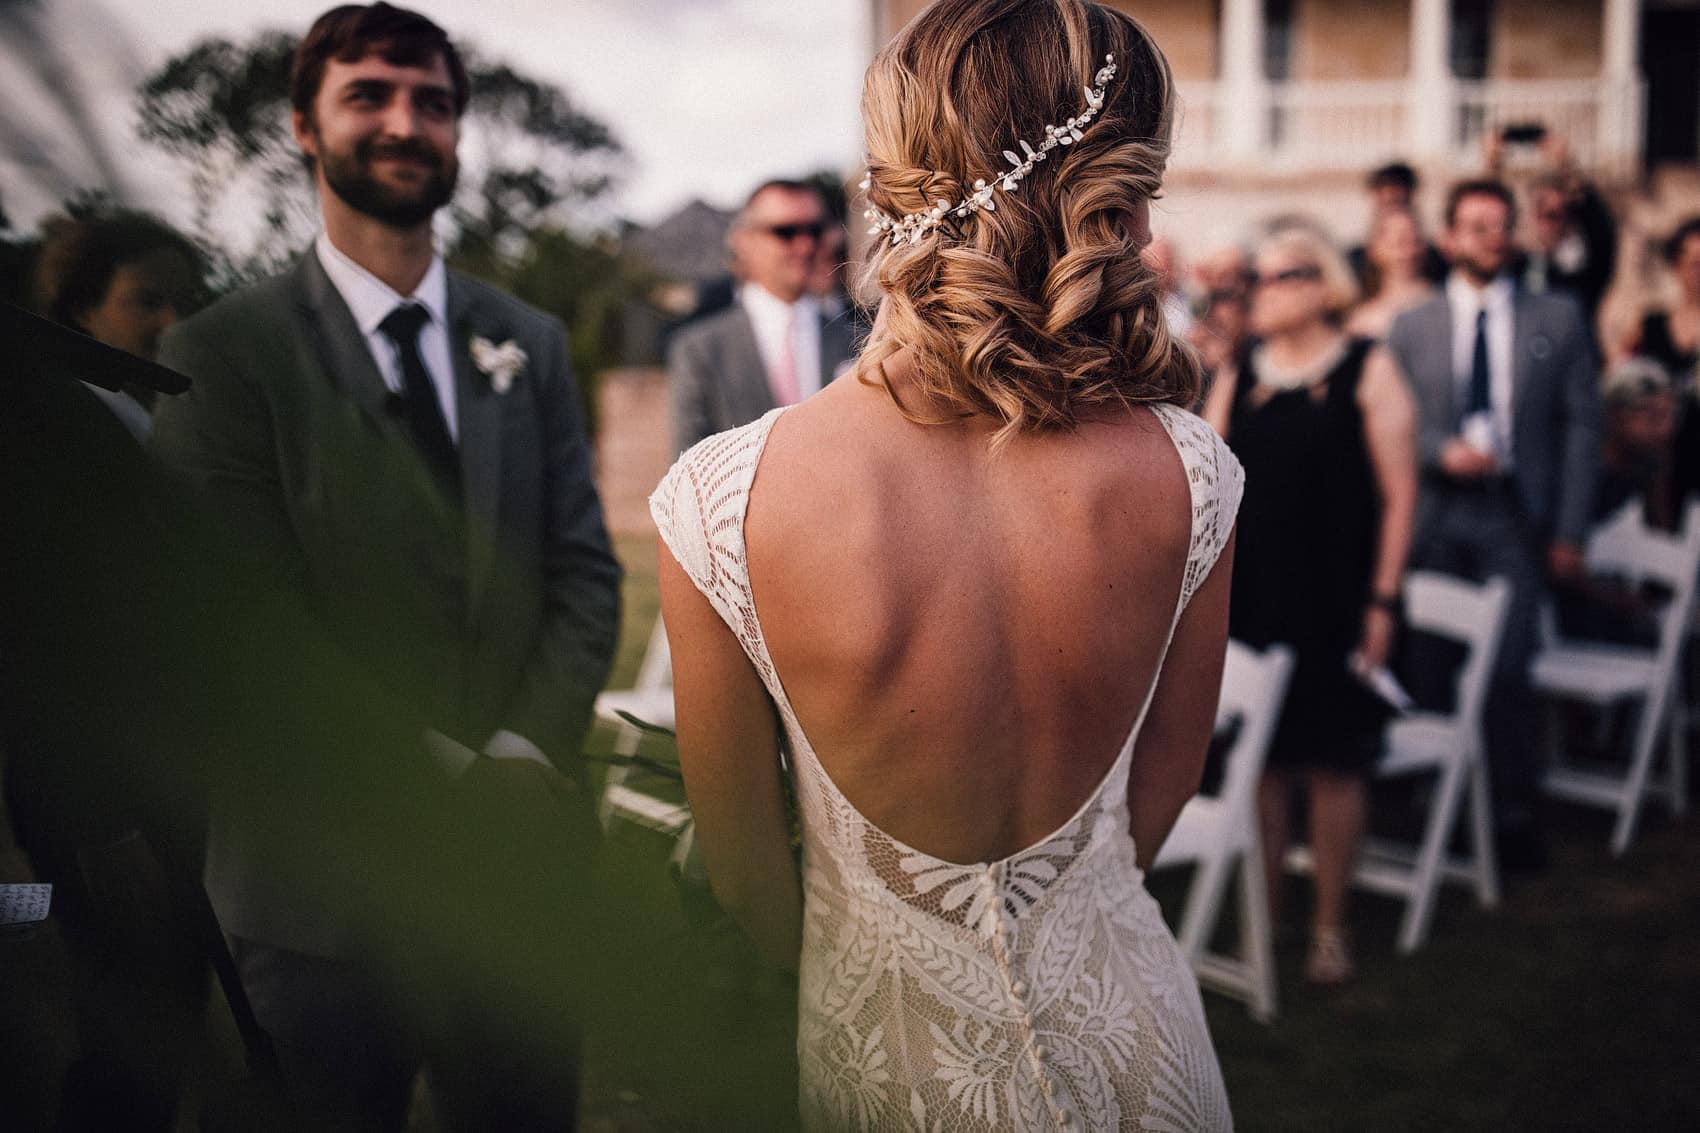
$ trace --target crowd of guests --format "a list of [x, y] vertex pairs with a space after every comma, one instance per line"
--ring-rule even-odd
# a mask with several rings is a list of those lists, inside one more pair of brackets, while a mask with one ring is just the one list
[[1250, 248], [1217, 248], [1196, 262], [1187, 333], [1205, 361], [1212, 383], [1201, 409], [1247, 467], [1234, 585], [1232, 633], [1249, 643], [1293, 645], [1298, 661], [1259, 798], [1272, 908], [1279, 910], [1297, 786], [1304, 786], [1317, 881], [1306, 974], [1315, 983], [1337, 984], [1353, 974], [1345, 898], [1368, 816], [1367, 782], [1391, 708], [1359, 680], [1390, 664], [1422, 704], [1445, 702], [1451, 669], [1432, 643], [1399, 633], [1401, 581], [1414, 569], [1509, 581], [1512, 598], [1485, 719], [1499, 861], [1509, 870], [1542, 870], [1547, 858], [1539, 800], [1543, 769], [1535, 744], [1539, 711], [1528, 680], [1542, 603], [1555, 604], [1563, 633], [1621, 641], [1646, 640], [1647, 604], [1586, 575], [1582, 553], [1590, 528], [1637, 500], [1649, 524], [1671, 529], [1692, 492], [1700, 442], [1695, 363], [1700, 354], [1700, 216], [1680, 223], [1662, 249], [1674, 283], [1672, 301], [1649, 310], [1628, 336], [1601, 332], [1598, 314], [1617, 265], [1617, 224], [1598, 190], [1577, 173], [1557, 138], [1542, 141], [1543, 170], [1518, 192], [1500, 175], [1504, 139], [1491, 140], [1488, 175], [1452, 185], [1432, 230], [1416, 205], [1417, 174], [1402, 163], [1375, 170], [1366, 181], [1372, 215], [1362, 243], [1343, 252], [1321, 225], [1286, 219]]

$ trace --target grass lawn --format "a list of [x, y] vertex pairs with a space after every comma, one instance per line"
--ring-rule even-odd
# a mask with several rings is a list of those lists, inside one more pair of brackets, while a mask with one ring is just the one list
[[[1607, 852], [1607, 815], [1554, 805], [1553, 868], [1536, 879], [1509, 878], [1499, 910], [1482, 911], [1463, 890], [1449, 890], [1438, 905], [1429, 943], [1412, 958], [1394, 953], [1400, 905], [1369, 894], [1354, 898], [1358, 978], [1348, 989], [1323, 993], [1302, 984], [1303, 933], [1287, 934], [1278, 944], [1281, 1014], [1270, 1026], [1254, 1023], [1239, 1004], [1208, 993], [1205, 1000], [1238, 1125], [1244, 1133], [1468, 1130], [1700, 1130], [1700, 839], [1693, 821], [1676, 822], [1654, 806], [1628, 856], [1614, 861]], [[789, 990], [754, 971], [733, 932], [692, 929], [665, 869], [666, 839], [634, 827], [615, 831], [608, 858], [632, 904], [630, 961], [609, 974], [606, 1019], [591, 1040], [586, 1125], [593, 1130], [785, 1130], [791, 1122], [794, 1074]], [[628, 565], [627, 635], [616, 685], [634, 674], [655, 606], [652, 544], [619, 547]], [[1175, 924], [1185, 895], [1185, 869], [1154, 875], [1152, 889]], [[1309, 882], [1294, 880], [1288, 923], [1304, 924]]]

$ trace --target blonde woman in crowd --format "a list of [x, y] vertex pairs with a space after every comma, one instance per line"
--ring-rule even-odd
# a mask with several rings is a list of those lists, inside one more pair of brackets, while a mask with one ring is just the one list
[[1296, 650], [1295, 672], [1270, 752], [1259, 799], [1271, 908], [1278, 917], [1294, 790], [1302, 784], [1308, 796], [1316, 891], [1305, 974], [1314, 984], [1340, 984], [1354, 974], [1345, 919], [1347, 890], [1366, 820], [1366, 776], [1378, 753], [1385, 709], [1359, 678], [1385, 663], [1392, 647], [1416, 493], [1414, 404], [1388, 356], [1370, 341], [1339, 329], [1357, 291], [1345, 260], [1320, 234], [1294, 227], [1268, 237], [1256, 254], [1250, 328], [1260, 340], [1242, 371], [1219, 378], [1204, 411], [1246, 467], [1247, 485], [1239, 537], [1230, 623], [1232, 636], [1258, 648], [1281, 642]]

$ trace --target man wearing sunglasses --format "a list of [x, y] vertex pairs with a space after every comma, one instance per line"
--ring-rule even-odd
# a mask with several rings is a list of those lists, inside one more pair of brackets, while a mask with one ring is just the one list
[[740, 283], [737, 303], [679, 332], [668, 353], [675, 443], [680, 452], [710, 435], [748, 423], [775, 407], [797, 403], [816, 392], [855, 355], [855, 325], [846, 314], [828, 319], [811, 287], [818, 252], [829, 231], [836, 225], [818, 188], [806, 182], [773, 179], [760, 185], [746, 201], [727, 238], [734, 273]]

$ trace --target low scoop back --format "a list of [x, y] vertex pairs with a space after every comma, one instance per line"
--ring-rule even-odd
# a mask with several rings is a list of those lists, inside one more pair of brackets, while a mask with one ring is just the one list
[[[879, 873], [913, 901], [967, 917], [973, 904], [951, 883], [956, 871], [972, 868], [1016, 876], [1025, 868], [1054, 873], [1057, 860], [1071, 858], [1106, 818], [1125, 833], [1128, 764], [1175, 625], [1227, 542], [1241, 490], [1239, 465], [1207, 424], [1176, 407], [1151, 406], [1180, 461], [1185, 493], [1153, 491], [1131, 508], [1190, 507], [1185, 517], [1158, 514], [1144, 528], [1183, 535], [1129, 556], [1154, 559], [1113, 577], [1146, 593], [1070, 603], [1068, 588], [1104, 581], [1103, 553], [1085, 564], [1095, 532], [1074, 530], [1073, 556], [1040, 534], [1016, 547], [1000, 547], [1001, 530], [987, 537], [992, 569], [984, 579], [971, 572], [937, 582], [891, 563], [872, 563], [856, 574], [901, 579], [909, 609], [892, 620], [879, 608], [894, 590], [852, 582], [848, 593], [769, 584], [774, 575], [762, 568], [762, 615], [777, 621], [784, 680], [757, 609], [747, 541], [750, 498], [770, 435], [784, 409], [700, 443], [680, 458], [651, 498], [652, 514], [673, 556], [733, 631], [773, 699], [786, 731], [808, 847], [813, 840], [844, 841], [841, 850], [891, 861]], [[875, 816], [937, 850], [951, 837], [919, 837], [929, 813], [963, 810], [963, 799], [941, 793], [950, 782], [971, 784], [987, 804], [966, 811], [987, 830], [956, 845], [1023, 846], [971, 866], [917, 849], [874, 821]], [[931, 715], [930, 742], [903, 744], [894, 725], [905, 711]], [[1054, 828], [991, 813], [1020, 799], [1051, 817], [1071, 815]], [[1085, 720], [1109, 740], [1083, 756], [1063, 746]], [[1075, 765], [1024, 766], [1022, 741], [1036, 753], [1049, 746]], [[833, 525], [817, 499], [802, 542], [813, 542]], [[754, 526], [786, 533], [788, 504], [781, 492], [778, 507]], [[806, 608], [809, 627], [841, 626], [833, 633], [793, 632], [786, 615]], [[977, 522], [972, 515], [951, 517], [945, 538], [961, 541]], [[1120, 621], [1080, 613], [1099, 608], [1144, 611]], [[1066, 614], [1023, 618], [1036, 597]], [[866, 561], [868, 550], [849, 537], [835, 552]], [[1049, 687], [1042, 678], [1047, 651], [1062, 654]], [[803, 702], [812, 730], [804, 730], [786, 680]], [[1091, 521], [1086, 514], [1059, 513], [1058, 522], [1079, 527]], [[979, 596], [990, 591], [1008, 600], [979, 612]], [[1025, 659], [1027, 680], [1011, 677], [1014, 657]], [[771, 485], [763, 481], [757, 509], [767, 509]], [[840, 495], [879, 490], [877, 478]], [[1139, 524], [1121, 521], [1123, 547]], [[1065, 591], [1059, 598], [1037, 594], [1034, 585]], [[1020, 733], [1029, 719], [1040, 720], [1038, 735]], [[977, 562], [973, 548], [954, 561]], [[908, 525], [913, 538], [937, 537]]]

